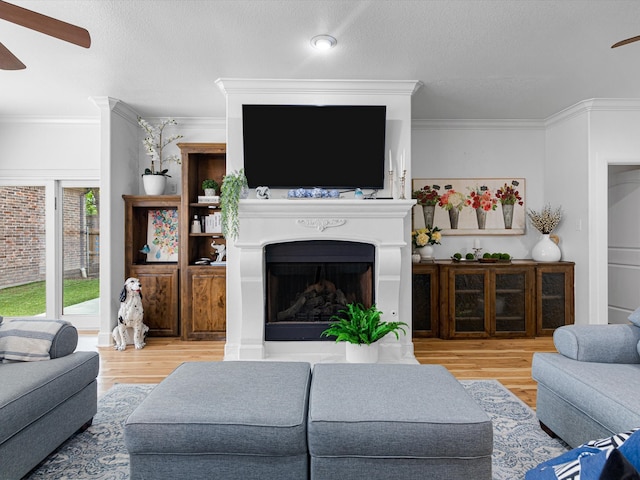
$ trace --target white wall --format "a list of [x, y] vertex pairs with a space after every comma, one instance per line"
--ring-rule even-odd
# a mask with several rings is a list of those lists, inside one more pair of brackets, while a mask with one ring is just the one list
[[[425, 121], [415, 120], [413, 124], [412, 138], [413, 178], [525, 178], [526, 189], [525, 208], [540, 209], [543, 203], [544, 179], [544, 127], [543, 122], [506, 121]], [[525, 235], [484, 236], [445, 236], [435, 252], [436, 258], [447, 258], [457, 252], [463, 253], [472, 252], [474, 238], [479, 240], [484, 252], [508, 252], [514, 258], [531, 258], [530, 251], [538, 239], [535, 229], [527, 228]]]

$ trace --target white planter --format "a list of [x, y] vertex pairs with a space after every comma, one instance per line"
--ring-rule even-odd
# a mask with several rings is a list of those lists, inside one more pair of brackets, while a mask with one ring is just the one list
[[349, 363], [378, 363], [379, 347], [379, 343], [373, 343], [369, 345], [363, 344], [353, 344], [346, 342], [346, 361]]
[[155, 175], [143, 175], [143, 184], [146, 195], [163, 195], [165, 190], [166, 186], [167, 177], [163, 175]]
[[211, 189], [207, 188], [208, 189], [204, 189], [205, 196], [210, 197], [211, 197], [215, 196], [216, 192], [216, 190], [215, 189]]
[[531, 253], [533, 260], [540, 262], [556, 262], [560, 260], [561, 256], [561, 251], [557, 244], [551, 239], [549, 234], [543, 234], [541, 239], [533, 248]]

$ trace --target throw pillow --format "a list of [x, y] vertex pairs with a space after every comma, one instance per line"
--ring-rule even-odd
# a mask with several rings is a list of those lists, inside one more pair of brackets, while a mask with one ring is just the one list
[[637, 309], [628, 316], [628, 320], [635, 324], [635, 325], [640, 327], [640, 307], [637, 308]]
[[14, 361], [37, 361], [50, 359], [50, 350], [53, 341], [60, 329], [71, 323], [61, 320], [29, 319], [15, 319], [10, 321], [4, 322], [0, 325], [0, 356], [3, 362]]
[[605, 464], [602, 472], [598, 480], [640, 480], [640, 475], [634, 467], [616, 447], [610, 454]]

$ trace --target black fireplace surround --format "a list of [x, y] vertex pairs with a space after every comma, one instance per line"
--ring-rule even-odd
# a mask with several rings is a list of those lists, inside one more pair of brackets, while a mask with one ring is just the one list
[[348, 241], [322, 240], [288, 242], [266, 245], [265, 250], [266, 301], [265, 310], [265, 341], [310, 341], [327, 340], [334, 341], [334, 337], [324, 337], [320, 335], [329, 325], [331, 316], [338, 314], [349, 303], [361, 303], [366, 307], [370, 307], [375, 297], [374, 278], [375, 248], [372, 244]]

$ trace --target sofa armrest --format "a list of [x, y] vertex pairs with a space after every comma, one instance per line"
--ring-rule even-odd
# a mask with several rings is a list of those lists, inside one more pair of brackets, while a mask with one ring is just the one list
[[555, 346], [559, 353], [574, 360], [589, 362], [635, 364], [640, 363], [640, 356], [638, 352], [638, 343], [640, 339], [640, 328], [630, 324], [613, 324], [609, 325], [568, 325], [556, 329], [553, 337]]
[[75, 351], [78, 341], [78, 333], [76, 328], [70, 324], [62, 326], [53, 339], [49, 352], [51, 359], [58, 358], [69, 355]]

